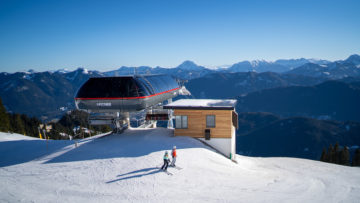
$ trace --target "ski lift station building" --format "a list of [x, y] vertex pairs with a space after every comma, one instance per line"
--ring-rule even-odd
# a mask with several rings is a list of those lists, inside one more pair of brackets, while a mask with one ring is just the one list
[[234, 159], [234, 155], [236, 154], [236, 135], [235, 131], [238, 126], [238, 116], [235, 109], [236, 100], [201, 99], [181, 99], [164, 106], [164, 109], [174, 109], [175, 125], [174, 136], [190, 136], [198, 139], [211, 146], [229, 158]]
[[[196, 138], [213, 147], [219, 152], [232, 159], [236, 153], [235, 144], [236, 135], [235, 130], [238, 124], [238, 118], [235, 109], [236, 100], [189, 99], [181, 99], [171, 103], [171, 99], [179, 95], [186, 95], [185, 87], [181, 87], [174, 78], [167, 75], [135, 75], [133, 76], [107, 77], [91, 78], [81, 86], [75, 98], [75, 102], [77, 109], [84, 110], [90, 113], [89, 120], [92, 125], [100, 125], [109, 124], [115, 129], [122, 129], [127, 126], [130, 127], [129, 117], [131, 112], [139, 112], [143, 110], [151, 110], [146, 115], [146, 119], [156, 122], [156, 120], [168, 120], [170, 128], [172, 125], [173, 114], [175, 117], [175, 123], [174, 136], [188, 136]], [[161, 115], [154, 110], [166, 110]], [[162, 104], [168, 99], [168, 105]]]

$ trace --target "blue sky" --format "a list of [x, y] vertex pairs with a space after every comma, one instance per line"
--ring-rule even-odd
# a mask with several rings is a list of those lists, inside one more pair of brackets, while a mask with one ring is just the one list
[[262, 59], [269, 60], [306, 57], [333, 60], [344, 59], [351, 54], [360, 53], [360, 1], [303, 0], [265, 1], [252, 0], [247, 1], [211, 0], [198, 1], [176, 0], [153, 1], [149, 0], [101, 1], [60, 0], [34, 1], [0, 1], [0, 71], [12, 72], [22, 70], [33, 69], [40, 71], [66, 68], [71, 70], [80, 67], [101, 70], [111, 70], [123, 66], [138, 66], [143, 65], [169, 67], [176, 66], [185, 60], [191, 60], [200, 65], [211, 66], [231, 64], [244, 60]]

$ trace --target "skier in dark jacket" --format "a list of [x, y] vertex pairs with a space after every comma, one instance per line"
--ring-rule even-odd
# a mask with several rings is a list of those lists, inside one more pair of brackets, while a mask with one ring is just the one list
[[168, 166], [170, 161], [168, 154], [168, 153], [166, 150], [164, 157], [163, 156], [164, 163], [162, 167], [161, 168], [162, 170], [167, 171]]

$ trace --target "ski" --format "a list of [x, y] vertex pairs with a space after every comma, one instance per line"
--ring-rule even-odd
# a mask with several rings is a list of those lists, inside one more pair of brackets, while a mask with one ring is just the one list
[[183, 169], [183, 168], [176, 166], [168, 166], [179, 170]]
[[173, 174], [167, 171], [165, 171], [159, 167], [155, 167], [157, 168], [161, 171], [167, 174], [168, 175], [173, 175]]
[[168, 175], [171, 175], [172, 177], [173, 174], [167, 171], [165, 171], [161, 169], [159, 170], [161, 170]]

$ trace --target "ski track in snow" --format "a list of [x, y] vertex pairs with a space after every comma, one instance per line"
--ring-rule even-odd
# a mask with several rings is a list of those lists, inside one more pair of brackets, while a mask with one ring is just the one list
[[[195, 139], [187, 137], [171, 137], [172, 131], [167, 129], [130, 129], [121, 134], [108, 135], [98, 140], [100, 136], [79, 140], [78, 148], [74, 148], [74, 141], [49, 141], [46, 149], [46, 141], [14, 134], [0, 133], [0, 202], [170, 202], [319, 202], [357, 202], [360, 198], [360, 168], [342, 166], [304, 159], [290, 158], [256, 158], [237, 155], [238, 164], [231, 161], [211, 150]], [[178, 151], [177, 164], [182, 170], [169, 167], [168, 171], [174, 175], [168, 175], [155, 167], [162, 165], [162, 157], [165, 150], [170, 151], [173, 145], [177, 145]]]

